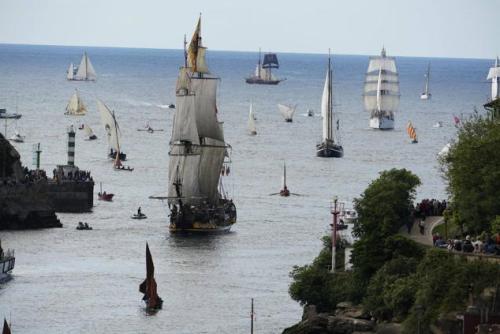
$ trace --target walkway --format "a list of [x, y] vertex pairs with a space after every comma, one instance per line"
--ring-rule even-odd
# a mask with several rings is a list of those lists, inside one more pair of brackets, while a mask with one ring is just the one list
[[432, 216], [426, 218], [424, 225], [425, 225], [424, 230], [424, 234], [420, 234], [420, 229], [418, 225], [420, 219], [416, 219], [409, 234], [405, 225], [400, 231], [400, 235], [401, 234], [413, 240], [418, 243], [428, 246], [433, 246], [432, 234], [432, 230], [437, 226], [445, 222], [442, 216]]

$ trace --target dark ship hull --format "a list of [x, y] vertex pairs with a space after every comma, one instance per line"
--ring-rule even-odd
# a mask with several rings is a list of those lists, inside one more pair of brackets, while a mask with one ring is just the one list
[[343, 157], [344, 152], [343, 151], [343, 147], [332, 143], [328, 143], [324, 142], [318, 145], [317, 146], [317, 156], [320, 157], [326, 157], [324, 158], [334, 157], [338, 158]]
[[176, 205], [171, 208], [169, 231], [172, 233], [215, 233], [228, 232], [237, 219], [236, 208], [232, 200], [221, 200], [218, 206], [216, 207], [206, 204], [200, 206]]
[[249, 77], [251, 78], [246, 78], [246, 83], [251, 84], [259, 84], [272, 85], [276, 85], [282, 81], [283, 80], [267, 80], [255, 77]]
[[[119, 154], [119, 160], [122, 161], [126, 161], [126, 157], [127, 155], [125, 153], [121, 152]], [[116, 152], [113, 151], [108, 154], [108, 156], [109, 158], [114, 159], [116, 158]]]

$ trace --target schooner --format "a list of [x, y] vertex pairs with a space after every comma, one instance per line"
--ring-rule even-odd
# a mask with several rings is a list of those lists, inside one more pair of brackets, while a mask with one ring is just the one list
[[171, 233], [180, 232], [211, 232], [228, 231], [236, 221], [236, 208], [232, 200], [227, 197], [221, 178], [221, 174], [226, 175], [230, 172], [225, 162], [230, 146], [225, 142], [222, 122], [218, 121], [217, 114], [216, 96], [219, 78], [210, 74], [205, 58], [206, 49], [202, 44], [200, 17], [188, 48], [185, 52], [185, 64], [180, 69], [176, 87], [176, 111], [174, 116], [169, 155], [169, 180], [167, 201], [171, 212], [169, 229]]
[[321, 103], [321, 112], [323, 120], [322, 142], [317, 145], [317, 157], [343, 157], [343, 148], [339, 142], [338, 136], [339, 124], [337, 120], [337, 125], [335, 133], [333, 127], [334, 122], [333, 105], [333, 87], [332, 83], [333, 77], [333, 72], [331, 64], [331, 59], [329, 54], [328, 61], [328, 66]]
[[65, 115], [79, 116], [83, 116], [85, 115], [87, 111], [86, 107], [78, 93], [79, 92], [76, 88], [74, 93], [71, 97], [66, 107], [66, 110]]
[[259, 84], [276, 85], [280, 82], [286, 80], [276, 78], [272, 73], [272, 69], [279, 69], [279, 64], [278, 59], [276, 54], [272, 53], [266, 53], [262, 62], [261, 60], [261, 51], [259, 48], [259, 58], [254, 74], [246, 79], [246, 83], [251, 84]]
[[425, 75], [425, 86], [424, 91], [421, 95], [420, 97], [422, 100], [426, 100], [431, 99], [431, 95], [432, 96], [429, 90], [430, 72], [430, 63], [429, 63], [427, 68], [427, 72]]
[[67, 80], [78, 81], [95, 81], [97, 77], [96, 73], [90, 60], [86, 52], [84, 52], [79, 66], [75, 69], [73, 63], [71, 63], [67, 71]]
[[385, 48], [382, 48], [381, 55], [374, 57], [370, 57], [368, 67], [365, 78], [364, 87], [364, 102], [365, 110], [370, 112], [370, 127], [377, 129], [394, 129], [394, 112], [398, 110], [400, 97], [399, 81], [399, 77], [394, 57], [387, 57]]

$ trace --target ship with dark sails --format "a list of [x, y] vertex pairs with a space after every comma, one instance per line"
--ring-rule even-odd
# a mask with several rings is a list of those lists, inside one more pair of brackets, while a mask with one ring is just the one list
[[278, 59], [276, 54], [272, 53], [268, 53], [264, 54], [264, 58], [261, 62], [261, 52], [259, 48], [259, 59], [254, 74], [246, 79], [246, 83], [251, 84], [259, 84], [276, 85], [286, 79], [279, 79], [275, 77], [272, 73], [272, 69], [279, 69], [279, 64]]
[[217, 88], [220, 78], [210, 74], [205, 58], [206, 48], [202, 46], [201, 29], [201, 17], [200, 17], [188, 48], [185, 52], [185, 64], [180, 69], [176, 87], [176, 109], [170, 143], [169, 162], [168, 204], [171, 212], [169, 229], [171, 233], [182, 232], [200, 232], [204, 233], [228, 231], [236, 221], [236, 208], [232, 200], [228, 198], [222, 182], [222, 177], [229, 173], [229, 160], [230, 146], [225, 142], [222, 122], [218, 121], [216, 100]]

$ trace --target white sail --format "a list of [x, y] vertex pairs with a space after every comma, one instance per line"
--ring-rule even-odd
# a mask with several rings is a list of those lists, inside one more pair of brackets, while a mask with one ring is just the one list
[[74, 78], [76, 80], [96, 80], [96, 73], [89, 58], [85, 52], [82, 58], [76, 74]]
[[196, 64], [198, 74], [199, 73], [208, 74], [209, 72], [209, 70], [206, 61], [206, 48], [204, 47], [200, 47], [198, 50]]
[[93, 131], [89, 125], [85, 124], [84, 127], [84, 131], [87, 138], [89, 138], [93, 136], [94, 136], [94, 132]]
[[282, 183], [282, 190], [286, 188], [287, 187], [286, 182], [286, 163], [284, 162], [283, 170]]
[[250, 106], [248, 118], [248, 129], [250, 133], [250, 134], [254, 135], [257, 134], [255, 122], [255, 119], [253, 113], [253, 106], [251, 103]]
[[327, 70], [323, 92], [322, 96], [321, 105], [321, 114], [323, 118], [323, 127], [322, 136], [323, 140], [332, 139], [332, 74], [330, 62], [330, 57]]
[[295, 112], [296, 106], [291, 106], [280, 104], [278, 104], [278, 107], [280, 112], [286, 120], [292, 120]]
[[500, 68], [499, 59], [497, 56], [494, 66], [490, 68], [487, 78], [489, 80], [491, 80], [491, 96], [492, 100], [494, 100], [500, 97]]
[[73, 80], [74, 76], [74, 67], [73, 63], [70, 63], [69, 67], [67, 71], [67, 80]]
[[120, 138], [121, 134], [114, 112], [109, 109], [101, 100], [97, 100], [97, 104], [101, 117], [101, 121], [105, 129], [109, 146], [117, 152], [120, 152]]
[[224, 141], [224, 137], [223, 133], [218, 125], [216, 101], [216, 95], [218, 82], [219, 78], [192, 77], [190, 90], [195, 96], [195, 117], [199, 137], [206, 137]]
[[429, 94], [429, 88], [430, 72], [430, 65], [429, 63], [427, 70], [427, 72], [425, 76], [425, 83], [424, 94], [428, 96]]
[[176, 98], [176, 112], [174, 116], [173, 128], [172, 133], [171, 139], [171, 143], [187, 141], [193, 144], [199, 145], [200, 143], [199, 136], [196, 124], [195, 105], [195, 95], [185, 95], [179, 96], [179, 94]]
[[71, 97], [66, 107], [66, 113], [64, 114], [70, 115], [74, 115], [81, 116], [85, 115], [87, 111], [86, 107], [83, 102], [79, 95], [77, 90], [76, 89], [74, 93]]

